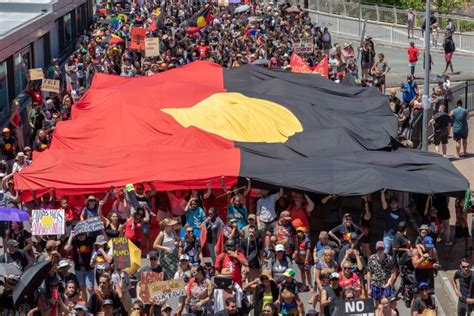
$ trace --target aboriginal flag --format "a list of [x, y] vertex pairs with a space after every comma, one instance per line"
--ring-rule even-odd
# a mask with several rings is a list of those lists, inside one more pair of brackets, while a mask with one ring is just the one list
[[131, 78], [101, 74], [96, 74], [89, 90], [72, 109], [72, 120], [58, 123], [49, 149], [35, 154], [33, 164], [14, 175], [16, 189], [42, 191], [54, 186], [58, 194], [83, 194], [108, 190], [109, 186], [122, 187], [129, 183], [153, 182], [159, 190], [169, 190], [191, 188], [205, 188], [209, 180], [213, 187], [220, 187], [220, 176], [225, 176], [229, 185], [240, 177], [249, 177], [261, 184], [269, 184], [328, 194], [358, 195], [376, 191], [383, 188], [420, 193], [440, 193], [465, 192], [469, 184], [448, 160], [437, 154], [399, 148], [394, 140], [397, 133], [397, 122], [390, 110], [387, 97], [372, 89], [340, 85], [319, 76], [278, 71], [249, 65], [228, 70], [209, 62], [199, 61], [152, 76]]
[[189, 34], [193, 34], [197, 32], [201, 29], [205, 27], [210, 24], [210, 23], [214, 18], [210, 10], [211, 10], [211, 6], [209, 5], [204, 8], [200, 10], [193, 16], [187, 21], [189, 26], [187, 32]]

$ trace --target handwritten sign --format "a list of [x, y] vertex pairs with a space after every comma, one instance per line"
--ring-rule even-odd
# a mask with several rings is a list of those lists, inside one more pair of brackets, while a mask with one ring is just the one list
[[35, 69], [30, 69], [29, 68], [28, 73], [30, 80], [40, 80], [44, 79], [44, 74], [42, 68], [33, 68]]
[[152, 304], [153, 300], [151, 294], [150, 296], [149, 286], [152, 284], [156, 284], [163, 281], [163, 273], [151, 272], [141, 272], [140, 275], [140, 297], [143, 302]]
[[78, 222], [74, 228], [75, 235], [76, 234], [86, 233], [90, 232], [99, 231], [104, 229], [103, 223], [99, 217], [91, 217], [87, 219], [88, 220]]
[[124, 237], [117, 237], [112, 239], [113, 249], [114, 262], [115, 268], [120, 269], [125, 269], [131, 266], [130, 251], [129, 246], [129, 242], [128, 238]]
[[229, 4], [229, 0], [218, 0], [217, 3], [218, 1], [218, 6], [228, 6]]
[[137, 28], [132, 28], [131, 36], [130, 49], [137, 50], [145, 50], [146, 29], [135, 27]]
[[149, 292], [152, 299], [157, 301], [174, 298], [178, 298], [186, 295], [185, 290], [185, 283], [183, 279], [178, 279], [174, 280], [163, 281], [154, 283], [148, 285]]
[[63, 235], [65, 232], [65, 218], [64, 209], [41, 209], [37, 210], [32, 210], [32, 235]]
[[59, 80], [47, 79], [43, 79], [41, 89], [43, 91], [51, 92], [55, 93], [59, 93], [60, 91], [60, 82]]
[[294, 46], [294, 50], [296, 54], [309, 54], [313, 52], [314, 46], [313, 41], [311, 37], [304, 37], [306, 38], [301, 38], [300, 42], [295, 43]]
[[146, 38], [145, 43], [145, 56], [148, 57], [152, 57], [159, 56], [160, 54], [160, 45], [159, 38]]

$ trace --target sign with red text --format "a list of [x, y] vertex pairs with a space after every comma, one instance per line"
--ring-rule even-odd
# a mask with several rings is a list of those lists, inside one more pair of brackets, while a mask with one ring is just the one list
[[118, 269], [125, 269], [131, 266], [131, 260], [130, 255], [129, 242], [128, 238], [124, 237], [117, 237], [112, 239], [114, 262], [115, 268]]

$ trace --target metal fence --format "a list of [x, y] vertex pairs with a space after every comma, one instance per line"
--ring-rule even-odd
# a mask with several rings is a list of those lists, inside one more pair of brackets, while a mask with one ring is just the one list
[[[417, 46], [424, 46], [424, 41], [421, 28], [416, 26], [414, 31], [415, 39], [408, 39], [405, 12], [394, 8], [387, 8], [374, 5], [370, 6], [362, 4], [359, 11], [359, 4], [351, 2], [323, 0], [308, 0], [308, 11], [315, 16], [312, 16], [319, 25], [329, 25], [331, 32], [342, 35], [355, 38], [359, 38], [361, 30], [361, 21], [367, 19], [366, 30], [366, 35], [372, 36], [376, 41], [406, 47], [410, 41], [414, 41]], [[457, 51], [470, 54], [474, 54], [474, 31], [473, 34], [463, 32], [461, 27], [461, 31], [456, 32], [453, 36]], [[435, 37], [432, 37], [432, 46], [441, 50], [441, 46], [444, 38], [444, 34], [439, 34]], [[456, 18], [460, 26], [472, 24], [474, 30], [474, 20], [463, 20]], [[417, 25], [422, 23], [417, 20]], [[449, 16], [441, 16], [445, 19]]]

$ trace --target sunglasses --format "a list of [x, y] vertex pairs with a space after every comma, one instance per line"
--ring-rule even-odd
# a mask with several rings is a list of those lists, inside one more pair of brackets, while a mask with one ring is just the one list
[[466, 269], [466, 270], [470, 268], [470, 266], [469, 265], [465, 266], [466, 265], [461, 265], [462, 269]]
[[352, 269], [352, 267], [343, 267], [344, 270], [348, 270]]
[[148, 260], [152, 261], [156, 261], [159, 259], [155, 257], [152, 257]]
[[98, 284], [107, 284], [107, 282], [98, 282]]
[[186, 233], [191, 234], [189, 233], [193, 233], [192, 229], [191, 231], [186, 231]]
[[51, 248], [46, 248], [46, 251], [50, 252], [48, 251], [53, 251], [59, 249], [57, 247], [53, 247]]

